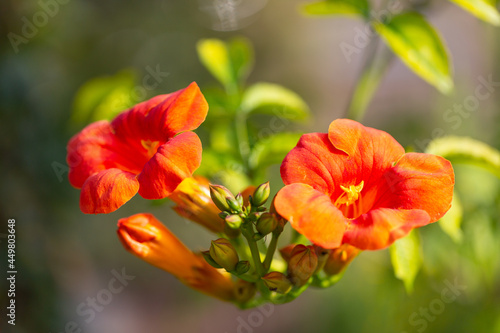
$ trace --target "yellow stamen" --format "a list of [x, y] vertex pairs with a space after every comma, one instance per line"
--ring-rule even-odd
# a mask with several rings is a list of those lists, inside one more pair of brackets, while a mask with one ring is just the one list
[[356, 202], [359, 198], [364, 185], [364, 181], [360, 181], [362, 182], [358, 185], [350, 185], [349, 187], [345, 187], [341, 185], [340, 186], [344, 193], [342, 193], [336, 201], [335, 205], [337, 206], [340, 205], [344, 204], [348, 206]]

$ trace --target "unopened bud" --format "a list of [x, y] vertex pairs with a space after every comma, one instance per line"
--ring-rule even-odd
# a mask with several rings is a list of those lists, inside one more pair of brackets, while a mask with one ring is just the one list
[[252, 204], [254, 207], [258, 207], [264, 205], [268, 199], [270, 194], [270, 188], [269, 181], [258, 186], [254, 193], [252, 197]]
[[348, 244], [344, 244], [339, 247], [332, 250], [330, 254], [324, 267], [324, 272], [329, 275], [336, 275], [342, 273], [350, 263], [361, 251], [357, 248]]
[[245, 303], [252, 299], [255, 295], [257, 290], [256, 284], [243, 280], [239, 279], [235, 284], [235, 294], [236, 300], [240, 303]]
[[227, 202], [226, 198], [235, 198], [232, 194], [228, 189], [223, 186], [219, 185], [210, 185], [210, 195], [215, 205], [222, 211], [230, 211], [231, 209]]
[[219, 265], [224, 268], [228, 271], [233, 271], [235, 268], [239, 260], [238, 255], [236, 251], [232, 245], [226, 238], [220, 238], [211, 242], [211, 246], [209, 252], [212, 259]]
[[237, 263], [235, 270], [238, 275], [240, 275], [244, 274], [249, 271], [250, 267], [250, 265], [249, 261], [241, 261]]
[[279, 251], [283, 259], [287, 262], [290, 260], [291, 255], [292, 251], [296, 245], [294, 244], [290, 244], [280, 249]]
[[242, 218], [238, 215], [233, 214], [235, 215], [230, 215], [226, 216], [225, 221], [230, 228], [233, 229], [239, 229], [242, 223]]
[[209, 251], [202, 251], [201, 253], [207, 263], [211, 265], [212, 267], [217, 268], [223, 268], [218, 264], [216, 263], [210, 255]]
[[315, 271], [318, 263], [318, 259], [314, 249], [312, 246], [306, 246], [301, 244], [297, 244], [294, 248], [291, 253], [290, 259], [288, 265], [288, 271], [290, 275], [291, 279], [296, 286], [301, 286], [307, 283]]
[[242, 206], [239, 200], [234, 197], [226, 197], [226, 201], [228, 206], [229, 206], [231, 211], [235, 212], [239, 212], [242, 210]]
[[263, 235], [266, 235], [270, 233], [275, 230], [278, 224], [278, 222], [274, 215], [275, 214], [267, 213], [263, 213], [260, 217], [256, 224], [256, 228], [259, 233]]
[[291, 289], [292, 288], [292, 284], [284, 274], [279, 272], [274, 271], [269, 273], [262, 277], [262, 279], [264, 283], [271, 291], [275, 291], [279, 293], [284, 294], [288, 293]]
[[314, 244], [314, 248], [318, 259], [318, 264], [316, 268], [315, 273], [316, 273], [322, 270], [324, 267], [329, 257], [331, 250], [322, 248], [322, 247], [315, 245]]
[[238, 193], [235, 198], [240, 206], [242, 207], [244, 206], [244, 202], [243, 195], [240, 193]]

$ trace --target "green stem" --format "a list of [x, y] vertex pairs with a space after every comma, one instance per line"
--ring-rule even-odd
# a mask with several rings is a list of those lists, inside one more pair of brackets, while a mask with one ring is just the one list
[[275, 233], [273, 232], [271, 241], [269, 245], [265, 259], [263, 265], [266, 272], [269, 270], [272, 261], [277, 247], [278, 239], [280, 235], [280, 233]]
[[259, 277], [261, 277], [265, 275], [265, 271], [261, 261], [260, 254], [259, 250], [258, 249], [256, 241], [253, 238], [253, 232], [251, 223], [249, 223], [249, 230], [248, 227], [242, 227], [242, 232], [247, 241], [248, 244], [252, 255], [252, 257], [254, 264], [255, 269]]
[[376, 41], [372, 41], [372, 47], [351, 98], [346, 117], [357, 121], [361, 121], [374, 94], [393, 57], [393, 53], [381, 42], [380, 38], [376, 37]]
[[242, 161], [247, 169], [248, 171], [248, 160], [249, 156], [250, 148], [248, 137], [247, 118], [246, 114], [242, 113], [241, 111], [237, 111], [235, 118], [235, 126], [237, 139], [238, 143], [238, 147]]

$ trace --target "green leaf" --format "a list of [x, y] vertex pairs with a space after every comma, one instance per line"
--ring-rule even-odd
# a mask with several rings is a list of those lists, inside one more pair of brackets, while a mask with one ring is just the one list
[[218, 81], [226, 87], [230, 86], [233, 82], [230, 58], [226, 45], [223, 41], [216, 39], [202, 39], [197, 44], [198, 55], [201, 62]]
[[310, 110], [308, 106], [300, 96], [288, 89], [276, 84], [260, 82], [253, 85], [246, 90], [243, 96], [240, 107], [242, 112], [247, 113], [254, 113], [271, 114], [283, 118], [289, 119], [293, 121], [298, 121], [308, 118]]
[[414, 281], [422, 265], [422, 259], [419, 235], [416, 230], [412, 230], [407, 236], [396, 241], [389, 249], [392, 263], [395, 275], [397, 278], [403, 281], [406, 290], [408, 294], [412, 293]]
[[106, 76], [94, 78], [83, 84], [77, 92], [73, 104], [73, 109], [70, 122], [74, 125], [79, 125], [86, 124], [90, 122], [105, 119], [111, 119], [120, 112], [134, 105], [137, 101], [132, 98], [132, 90], [136, 82], [136, 75], [134, 71], [130, 70], [124, 70], [113, 76]]
[[432, 140], [424, 152], [442, 156], [456, 163], [464, 163], [476, 165], [484, 168], [500, 178], [500, 152], [492, 147], [480, 141], [466, 137], [449, 136]]
[[326, 0], [305, 4], [302, 8], [303, 12], [308, 15], [322, 16], [327, 15], [340, 15], [361, 16], [365, 18], [369, 18], [370, 6], [368, 0]]
[[500, 14], [496, 8], [497, 0], [449, 0], [456, 4], [477, 17], [482, 20], [496, 26], [500, 26]]
[[453, 82], [450, 73], [450, 68], [447, 51], [442, 40], [436, 31], [426, 20], [423, 16], [415, 12], [408, 12], [393, 17], [388, 23], [374, 22], [373, 25], [376, 30], [396, 55], [400, 57], [403, 62], [417, 74], [434, 86], [443, 93], [447, 94], [453, 90]]
[[254, 60], [254, 51], [252, 45], [248, 39], [242, 37], [238, 37], [233, 39], [228, 42], [228, 48], [230, 56], [234, 78], [241, 83], [245, 80], [251, 71], [253, 66]]
[[463, 211], [461, 203], [458, 197], [456, 191], [453, 196], [451, 208], [438, 222], [441, 228], [445, 233], [451, 237], [454, 242], [460, 244], [463, 238], [463, 233], [461, 229], [461, 224], [463, 215]]
[[283, 133], [279, 133], [269, 137], [256, 143], [250, 154], [249, 161], [250, 168], [254, 170], [261, 168], [265, 168], [270, 165], [281, 163], [286, 155], [297, 143], [301, 135], [300, 133], [291, 133], [285, 132]]

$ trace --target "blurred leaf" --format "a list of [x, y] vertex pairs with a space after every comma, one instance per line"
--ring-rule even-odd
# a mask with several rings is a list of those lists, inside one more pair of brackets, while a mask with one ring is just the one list
[[368, 19], [369, 17], [370, 6], [368, 0], [323, 0], [325, 1], [320, 1], [306, 4], [302, 7], [302, 11], [306, 14], [311, 15], [353, 15], [355, 16], [360, 15]]
[[497, 0], [449, 0], [460, 6], [483, 21], [490, 23], [496, 26], [500, 26], [500, 14], [496, 8]]
[[226, 45], [223, 41], [216, 39], [202, 39], [197, 44], [198, 55], [201, 62], [216, 79], [226, 87], [227, 87], [233, 84], [233, 79], [231, 71], [231, 65], [228, 51]]
[[225, 120], [221, 120], [213, 123], [210, 129], [210, 141], [212, 149], [218, 152], [237, 152], [237, 140], [233, 124], [229, 118]]
[[435, 139], [428, 146], [425, 152], [445, 157], [453, 162], [473, 164], [484, 168], [491, 172], [495, 175], [500, 178], [500, 152], [485, 143], [471, 138], [465, 137], [448, 136]]
[[133, 88], [136, 82], [136, 74], [131, 70], [124, 70], [113, 76], [98, 77], [90, 80], [83, 84], [77, 92], [74, 101], [71, 122], [75, 125], [79, 125], [86, 124], [90, 122], [105, 119], [112, 119], [118, 113], [132, 106], [137, 102], [132, 99], [131, 94]]
[[463, 211], [461, 203], [455, 191], [452, 201], [452, 205], [450, 209], [438, 222], [441, 228], [444, 232], [450, 236], [455, 243], [461, 243], [463, 238], [463, 233], [461, 229], [461, 224], [463, 216]]
[[235, 79], [240, 82], [244, 81], [247, 77], [251, 71], [253, 66], [254, 60], [254, 51], [252, 45], [248, 39], [242, 37], [238, 37], [233, 39], [228, 42], [228, 47], [234, 75]]
[[254, 113], [271, 114], [294, 121], [302, 120], [308, 117], [310, 111], [308, 106], [299, 95], [281, 86], [276, 84], [260, 82], [253, 85], [246, 90], [243, 96], [241, 104], [241, 110], [245, 113]]
[[436, 31], [426, 20], [423, 16], [415, 12], [409, 12], [394, 16], [388, 23], [374, 22], [374, 27], [378, 33], [401, 60], [417, 74], [433, 85], [444, 94], [448, 93], [452, 91], [453, 87], [453, 82], [450, 73], [450, 67], [447, 52], [443, 43]]
[[195, 173], [210, 179], [217, 184], [222, 184], [229, 188], [232, 191], [236, 193], [243, 190], [245, 188], [250, 185], [250, 181], [246, 175], [245, 167], [230, 153], [225, 153], [217, 152], [214, 150], [209, 148], [203, 150], [202, 163]]
[[297, 143], [302, 134], [299, 133], [279, 133], [256, 143], [250, 154], [249, 161], [251, 169], [265, 168], [270, 165], [281, 163], [286, 155]]
[[422, 259], [419, 235], [416, 230], [412, 230], [406, 237], [398, 240], [389, 247], [391, 259], [395, 275], [397, 278], [403, 281], [406, 290], [408, 294], [412, 293], [414, 281], [422, 265]]

